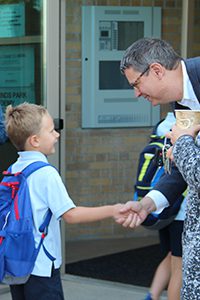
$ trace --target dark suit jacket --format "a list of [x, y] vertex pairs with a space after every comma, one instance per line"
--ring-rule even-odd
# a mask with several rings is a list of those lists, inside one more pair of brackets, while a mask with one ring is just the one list
[[[167, 199], [170, 204], [173, 204], [180, 195], [186, 190], [187, 186], [187, 185], [182, 176], [176, 167], [174, 166], [170, 175], [165, 173], [164, 177], [163, 175], [153, 190], [156, 190], [161, 192]], [[185, 62], [187, 71], [196, 96], [199, 102], [200, 102], [200, 57], [195, 57], [197, 58], [191, 58], [184, 61]], [[189, 109], [189, 108], [182, 106], [176, 102], [175, 104], [175, 108], [182, 109]]]

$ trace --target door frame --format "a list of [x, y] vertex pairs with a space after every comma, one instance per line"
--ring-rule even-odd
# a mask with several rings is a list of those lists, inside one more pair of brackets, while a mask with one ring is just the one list
[[[46, 25], [44, 28], [44, 43], [43, 41], [44, 49], [44, 96], [45, 94], [44, 104], [54, 119], [60, 119], [64, 120], [65, 116], [65, 0], [61, 0], [57, 1], [53, 0], [44, 0], [44, 9], [43, 20]], [[55, 154], [50, 159], [51, 163], [57, 167], [63, 176], [65, 172], [65, 166], [63, 163], [65, 155], [65, 128], [63, 128], [60, 137], [58, 146]]]
[[[52, 117], [55, 119], [65, 121], [65, 17], [65, 0], [61, 0], [57, 1], [53, 0], [44, 0], [44, 13], [43, 20], [45, 25], [44, 28], [44, 65], [46, 69], [44, 73], [45, 81], [44, 88], [46, 88], [45, 95], [46, 95], [44, 103]], [[59, 143], [56, 146], [56, 153], [48, 158], [50, 162], [57, 167], [64, 182], [65, 182], [65, 166], [66, 168], [65, 159], [65, 126], [64, 126], [60, 133]], [[62, 247], [62, 253], [63, 263], [61, 269], [62, 273], [65, 273], [65, 224], [62, 220], [61, 225]]]

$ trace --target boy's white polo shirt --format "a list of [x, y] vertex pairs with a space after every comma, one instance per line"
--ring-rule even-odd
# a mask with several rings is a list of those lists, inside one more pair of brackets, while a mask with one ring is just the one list
[[[36, 247], [39, 243], [41, 236], [39, 229], [49, 208], [53, 214], [48, 229], [48, 234], [44, 240], [44, 245], [51, 255], [57, 259], [54, 262], [55, 268], [60, 268], [62, 260], [61, 255], [61, 247], [60, 224], [59, 219], [63, 213], [75, 207], [75, 205], [70, 198], [59, 174], [55, 168], [51, 166], [47, 166], [42, 168], [41, 168], [29, 176], [27, 180], [29, 188], [32, 207], [34, 223], [34, 232]], [[22, 170], [32, 162], [39, 161], [48, 162], [46, 156], [40, 152], [32, 151], [25, 151], [23, 152], [19, 152], [19, 157], [12, 167], [12, 172], [18, 172]], [[51, 276], [52, 262], [44, 252], [42, 247], [36, 260], [35, 266], [32, 272], [33, 275], [49, 277]]]

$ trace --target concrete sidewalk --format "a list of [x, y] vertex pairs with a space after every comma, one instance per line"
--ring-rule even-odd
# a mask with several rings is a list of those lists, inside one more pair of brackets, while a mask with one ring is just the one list
[[[143, 300], [148, 290], [147, 288], [124, 284], [114, 282], [99, 280], [65, 274], [62, 278], [64, 292], [66, 300], [126, 300]], [[7, 287], [1, 287], [0, 292], [0, 300], [11, 300], [11, 296]], [[168, 300], [165, 292], [161, 300]]]

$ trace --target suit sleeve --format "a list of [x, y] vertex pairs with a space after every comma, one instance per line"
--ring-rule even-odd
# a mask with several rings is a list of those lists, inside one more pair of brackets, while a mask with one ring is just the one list
[[153, 190], [156, 190], [162, 193], [167, 199], [170, 205], [171, 205], [176, 201], [178, 197], [180, 197], [182, 193], [186, 190], [187, 186], [187, 184], [183, 178], [181, 174], [176, 166], [173, 166], [172, 169], [171, 174], [165, 174], [161, 177], [159, 181], [155, 186]]

